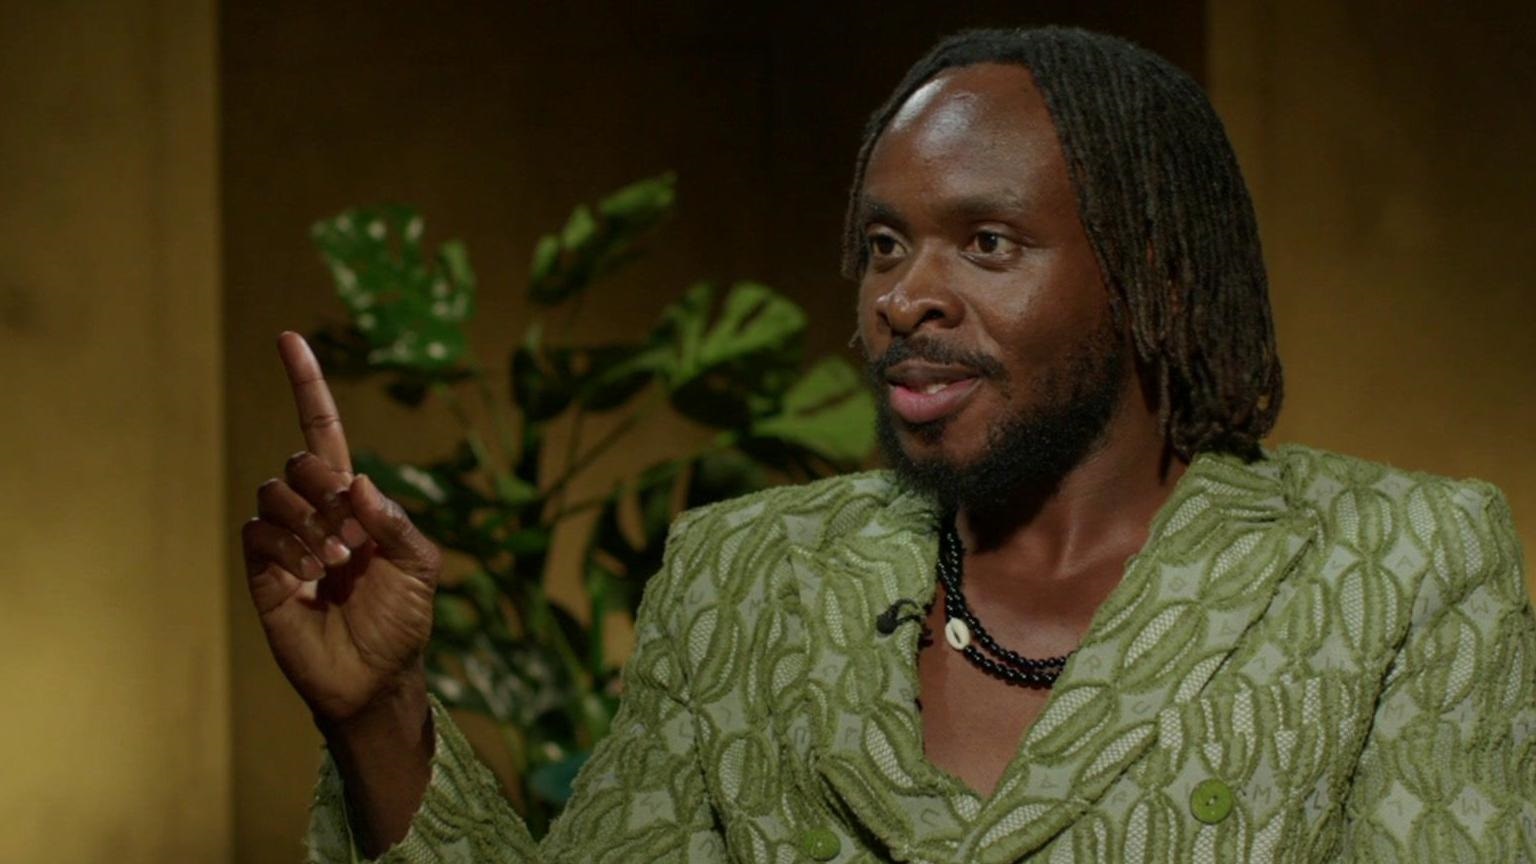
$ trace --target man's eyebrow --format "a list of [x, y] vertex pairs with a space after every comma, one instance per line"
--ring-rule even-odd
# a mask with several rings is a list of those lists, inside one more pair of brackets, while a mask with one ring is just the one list
[[[960, 221], [971, 222], [1014, 216], [1030, 212], [1030, 205], [1026, 196], [1012, 190], [964, 195], [938, 202], [937, 210], [949, 217]], [[861, 228], [876, 223], [883, 224], [903, 233], [907, 230], [907, 222], [895, 207], [881, 200], [865, 197], [860, 202], [858, 213], [858, 224]]]
[[880, 200], [865, 197], [860, 200], [857, 224], [861, 229], [875, 223], [886, 225], [900, 232], [905, 232], [907, 227], [906, 221], [894, 207]]

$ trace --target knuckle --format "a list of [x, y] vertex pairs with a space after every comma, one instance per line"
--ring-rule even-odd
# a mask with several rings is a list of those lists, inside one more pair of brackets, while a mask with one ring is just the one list
[[285, 468], [289, 471], [295, 470], [312, 456], [307, 450], [301, 450], [290, 455], [285, 463]]
[[440, 548], [430, 540], [422, 537], [420, 541], [420, 552], [422, 563], [426, 568], [435, 573], [441, 566], [443, 558]]
[[281, 494], [285, 485], [283, 481], [275, 477], [269, 479], [258, 486], [256, 496], [259, 503], [265, 507], [274, 504], [281, 499]]
[[392, 532], [398, 535], [406, 534], [414, 531], [414, 526], [407, 512], [396, 502], [389, 500], [387, 504], [386, 514], [387, 525]]
[[307, 510], [299, 519], [298, 528], [307, 535], [317, 538], [327, 532], [327, 526], [323, 524], [317, 513], [313, 510]]
[[307, 431], [320, 431], [341, 426], [341, 421], [338, 414], [327, 412], [323, 412], [308, 417], [302, 424], [303, 429]]
[[277, 551], [283, 560], [289, 562], [297, 562], [308, 553], [307, 547], [291, 534], [286, 533], [276, 541]]

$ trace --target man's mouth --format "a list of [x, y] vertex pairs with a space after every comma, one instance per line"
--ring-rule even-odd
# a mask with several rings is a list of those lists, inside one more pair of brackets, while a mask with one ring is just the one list
[[917, 425], [933, 422], [957, 413], [980, 379], [975, 371], [964, 367], [932, 364], [915, 361], [909, 361], [895, 366], [886, 373], [889, 404], [893, 412], [908, 424]]

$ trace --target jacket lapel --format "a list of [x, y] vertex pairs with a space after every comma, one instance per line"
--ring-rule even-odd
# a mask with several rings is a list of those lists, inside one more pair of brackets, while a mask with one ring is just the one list
[[1015, 861], [1045, 845], [1094, 804], [1120, 774], [1155, 742], [1158, 713], [1199, 697], [1315, 535], [1311, 514], [1288, 504], [1278, 462], [1203, 455], [1194, 461], [1152, 524], [1146, 547], [1128, 562], [1124, 579], [1102, 606], [991, 799], [984, 801], [923, 756], [915, 660], [920, 623], [905, 623], [888, 636], [877, 632], [875, 618], [901, 598], [925, 608], [933, 599], [938, 516], [932, 504], [914, 495], [898, 495], [859, 526], [842, 525], [833, 537], [818, 525], [817, 541], [788, 550], [810, 645], [803, 709], [815, 725], [815, 768], [844, 808], [897, 860]]
[[1312, 516], [1288, 505], [1278, 463], [1262, 459], [1249, 465], [1231, 457], [1201, 455], [1192, 464], [1154, 521], [1145, 548], [1129, 562], [1123, 580], [1096, 614], [1090, 629], [1056, 684], [1046, 707], [1025, 737], [1021, 749], [960, 850], [966, 860], [1011, 862], [1041, 847], [1089, 808], [1118, 776], [1155, 741], [1157, 713], [1196, 698], [1234, 650], [1241, 637], [1270, 604], [1275, 589], [1315, 535]]
[[[844, 530], [821, 548], [790, 550], [810, 642], [804, 710], [816, 720], [815, 769], [834, 794], [837, 802], [896, 859], [947, 857], [955, 852], [980, 802], [923, 758], [915, 662], [922, 612], [935, 597], [934, 568], [937, 556], [937, 515], [930, 503], [916, 496], [899, 494], [860, 528]], [[902, 611], [920, 619], [902, 623], [890, 634], [879, 633], [875, 619], [899, 600], [911, 601]]]

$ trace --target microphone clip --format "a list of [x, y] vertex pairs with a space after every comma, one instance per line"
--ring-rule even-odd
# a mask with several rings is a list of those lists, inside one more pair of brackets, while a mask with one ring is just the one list
[[[922, 622], [925, 616], [923, 608], [916, 602], [907, 598], [899, 598], [888, 608], [877, 616], [875, 626], [878, 633], [883, 636], [890, 636], [902, 623], [913, 622]], [[902, 610], [908, 607], [912, 608], [913, 612], [903, 615]]]

